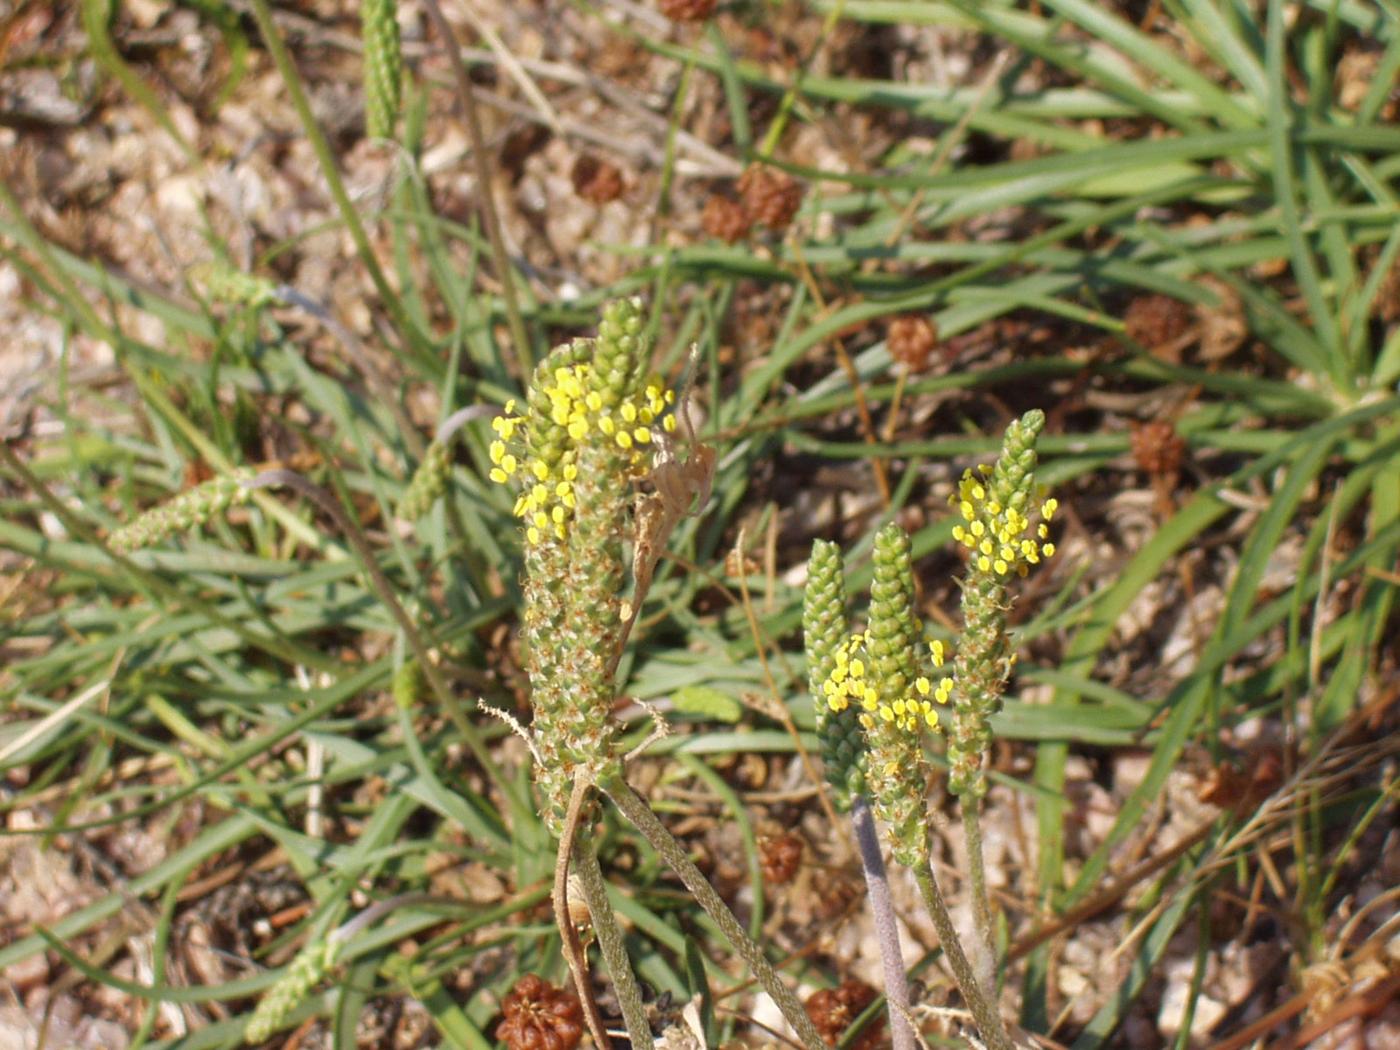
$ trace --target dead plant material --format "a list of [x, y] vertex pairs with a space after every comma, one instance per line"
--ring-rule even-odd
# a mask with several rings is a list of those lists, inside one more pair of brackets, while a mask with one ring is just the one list
[[752, 166], [741, 175], [737, 184], [744, 212], [752, 223], [760, 224], [775, 232], [782, 232], [790, 225], [801, 203], [803, 192], [798, 182], [785, 172], [770, 167]]
[[1172, 344], [1192, 328], [1195, 320], [1191, 306], [1178, 300], [1161, 294], [1138, 296], [1130, 303], [1123, 320], [1126, 334], [1132, 339], [1150, 350]]
[[743, 206], [737, 202], [716, 193], [707, 199], [701, 217], [702, 227], [707, 234], [732, 245], [748, 236], [752, 223]]
[[1179, 473], [1186, 449], [1186, 443], [1171, 422], [1162, 419], [1133, 425], [1131, 440], [1132, 453], [1139, 469], [1153, 478], [1173, 477]]
[[665, 16], [675, 22], [690, 23], [705, 21], [711, 16], [716, 5], [716, 0], [658, 0], [658, 8]]
[[625, 185], [621, 172], [613, 163], [584, 152], [577, 158], [572, 169], [571, 178], [575, 193], [581, 198], [597, 206], [601, 206], [618, 198], [624, 191]]
[[765, 880], [771, 885], [781, 885], [789, 883], [795, 876], [799, 868], [803, 853], [803, 839], [793, 831], [780, 834], [760, 837], [758, 842], [760, 866]]
[[894, 318], [889, 322], [886, 338], [887, 348], [892, 358], [904, 366], [911, 372], [922, 372], [927, 368], [930, 356], [938, 344], [937, 328], [931, 319], [923, 314], [904, 314]]
[[[808, 1014], [826, 1042], [834, 1047], [839, 1042], [854, 1021], [874, 1000], [877, 994], [876, 989], [856, 979], [848, 979], [835, 989], [823, 989], [813, 994], [805, 1004]], [[858, 1038], [850, 1044], [850, 1050], [872, 1050], [883, 1040], [884, 1018], [868, 1024]]]
[[497, 1026], [495, 1034], [511, 1050], [574, 1050], [580, 1043], [584, 1032], [582, 1006], [576, 995], [548, 984], [536, 975], [528, 974], [519, 979], [502, 1002], [503, 1021]]

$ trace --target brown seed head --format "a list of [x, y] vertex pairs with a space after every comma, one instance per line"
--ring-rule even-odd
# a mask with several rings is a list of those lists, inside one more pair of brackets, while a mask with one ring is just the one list
[[929, 357], [937, 344], [937, 329], [932, 320], [924, 314], [906, 314], [895, 317], [889, 322], [886, 339], [888, 351], [893, 359], [904, 365], [912, 372], [921, 372], [927, 367]]
[[504, 1042], [509, 1050], [575, 1050], [583, 1037], [582, 1006], [574, 994], [554, 987], [532, 973], [520, 978], [502, 1002], [503, 1021], [496, 1028], [495, 1037]]
[[752, 222], [761, 224], [775, 231], [782, 231], [790, 224], [801, 203], [802, 188], [788, 173], [772, 168], [752, 166], [743, 173], [737, 183], [744, 210]]
[[[835, 1046], [855, 1019], [872, 1003], [878, 993], [874, 988], [857, 979], [848, 979], [835, 989], [826, 989], [816, 992], [807, 1001], [804, 1007], [826, 1043]], [[872, 1050], [883, 1038], [884, 1019], [871, 1022], [852, 1045], [851, 1050]]]
[[732, 245], [747, 236], [752, 222], [740, 204], [716, 193], [707, 200], [702, 215], [702, 226], [707, 234]]
[[1193, 309], [1187, 304], [1164, 295], [1154, 294], [1136, 297], [1130, 304], [1124, 318], [1126, 335], [1145, 347], [1151, 349], [1173, 341], [1183, 335], [1194, 322]]
[[616, 166], [591, 154], [584, 153], [579, 155], [572, 169], [571, 176], [575, 192], [582, 198], [595, 205], [600, 206], [617, 199], [625, 189], [622, 174]]
[[1175, 474], [1179, 471], [1186, 448], [1185, 442], [1171, 422], [1159, 420], [1134, 425], [1131, 438], [1132, 451], [1139, 469], [1152, 476], [1159, 477]]
[[760, 853], [760, 864], [763, 875], [768, 884], [781, 885], [790, 882], [799, 868], [803, 850], [803, 842], [800, 836], [791, 832], [760, 837], [758, 842]]
[[659, 9], [667, 17], [676, 22], [699, 22], [708, 19], [716, 6], [716, 0], [658, 0]]

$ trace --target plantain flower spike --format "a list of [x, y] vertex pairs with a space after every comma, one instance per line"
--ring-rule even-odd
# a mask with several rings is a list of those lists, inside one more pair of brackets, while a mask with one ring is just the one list
[[397, 508], [397, 517], [404, 521], [415, 521], [422, 517], [431, 509], [446, 490], [451, 467], [449, 442], [436, 438], [425, 450], [422, 461], [412, 477]]
[[1016, 657], [1007, 632], [1008, 582], [1012, 576], [1026, 576], [1030, 567], [1053, 555], [1056, 547], [1049, 539], [1049, 523], [1058, 507], [1056, 499], [1046, 499], [1035, 507], [1036, 440], [1046, 420], [1042, 411], [1034, 410], [1008, 426], [999, 458], [993, 467], [965, 472], [951, 501], [963, 521], [953, 531], [954, 539], [970, 552], [962, 592], [963, 630], [954, 664], [954, 716], [948, 744], [950, 791], [980, 799], [987, 789], [983, 761], [992, 744], [990, 717], [998, 711]]
[[943, 678], [936, 686], [924, 672], [927, 664], [942, 665], [942, 643], [935, 643], [928, 659], [920, 654], [921, 626], [916, 616], [910, 543], [904, 530], [892, 522], [876, 534], [868, 630], [851, 636], [836, 652], [833, 666], [821, 688], [831, 710], [839, 714], [853, 707], [864, 731], [868, 751], [865, 776], [876, 814], [888, 828], [895, 859], [912, 868], [926, 863], [928, 843], [925, 791], [931, 772], [921, 741], [921, 732], [939, 728], [939, 707], [947, 702], [951, 680]]
[[261, 999], [244, 1031], [245, 1043], [252, 1045], [264, 1042], [279, 1029], [293, 1010], [300, 1005], [334, 965], [341, 944], [333, 939], [311, 942], [295, 957], [282, 976]]
[[199, 526], [222, 514], [230, 507], [248, 501], [251, 491], [245, 484], [254, 475], [245, 469], [212, 479], [185, 491], [163, 504], [144, 513], [130, 523], [114, 531], [109, 538], [109, 544], [114, 551], [124, 554], [156, 544], [173, 534]]
[[610, 712], [614, 701], [613, 669], [623, 637], [624, 540], [629, 539], [634, 480], [652, 467], [652, 446], [675, 428], [674, 393], [647, 371], [650, 348], [644, 334], [640, 299], [610, 302], [604, 309], [596, 339], [580, 339], [555, 349], [534, 371], [523, 412], [512, 401], [492, 423], [496, 438], [489, 447], [491, 480], [520, 488], [514, 507], [524, 534], [524, 607], [522, 637], [532, 693], [533, 735], [541, 758], [534, 775], [545, 801], [544, 820], [558, 836], [576, 778], [602, 780], [618, 770]]
[[372, 138], [388, 138], [392, 136], [400, 105], [402, 86], [402, 62], [399, 26], [396, 17], [396, 0], [362, 0], [361, 15], [364, 62], [364, 83], [367, 133]]
[[826, 777], [834, 789], [834, 799], [837, 809], [848, 810], [855, 796], [865, 793], [863, 729], [853, 714], [834, 711], [823, 688], [831, 677], [849, 634], [842, 557], [838, 545], [827, 541], [815, 540], [809, 561], [803, 608], [803, 630], [810, 688], [815, 704], [815, 720]]

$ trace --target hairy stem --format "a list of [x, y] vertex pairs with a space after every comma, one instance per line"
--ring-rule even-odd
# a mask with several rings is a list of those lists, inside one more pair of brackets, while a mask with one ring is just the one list
[[894, 1050], [914, 1050], [916, 1039], [911, 1023], [909, 988], [883, 859], [869, 802], [863, 795], [855, 795], [852, 801], [851, 819], [870, 899], [871, 908], [884, 974]]
[[990, 905], [987, 888], [980, 823], [980, 798], [968, 792], [960, 797], [960, 808], [968, 857], [969, 873], [974, 919], [977, 933], [985, 946], [990, 960], [996, 960]]
[[604, 960], [613, 981], [631, 1046], [637, 1050], [649, 1050], [654, 1044], [640, 987], [625, 949], [623, 934], [609, 901], [604, 877], [595, 852], [590, 842], [576, 840], [573, 852], [573, 865], [592, 917], [593, 925]]
[[991, 1050], [1014, 1050], [994, 1003], [987, 997], [978, 981], [964, 952], [933, 871], [931, 856], [928, 864], [915, 867], [914, 873], [926, 907], [933, 922], [956, 982], [982, 1036]]
[[761, 985], [774, 1001], [807, 1050], [826, 1050], [826, 1044], [794, 993], [784, 984], [757, 944], [750, 939], [728, 907], [657, 816], [620, 776], [613, 776], [599, 785], [675, 873], [750, 968]]

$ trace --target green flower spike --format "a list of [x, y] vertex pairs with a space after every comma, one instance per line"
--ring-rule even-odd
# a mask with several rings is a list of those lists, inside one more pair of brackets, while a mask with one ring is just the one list
[[826, 778], [835, 790], [834, 802], [839, 810], [849, 810], [854, 796], [865, 793], [863, 765], [865, 753], [862, 727], [854, 717], [843, 717], [830, 706], [824, 687], [836, 668], [839, 655], [846, 654], [849, 628], [845, 610], [846, 598], [843, 576], [843, 562], [839, 547], [834, 543], [816, 540], [808, 564], [808, 576], [804, 592], [803, 629], [810, 688], [815, 702], [815, 719]]
[[492, 424], [497, 436], [489, 448], [492, 481], [522, 486], [513, 511], [524, 525], [525, 557], [523, 640], [531, 683], [535, 741], [542, 757], [535, 774], [546, 803], [544, 817], [554, 834], [560, 833], [572, 787], [581, 774], [597, 781], [618, 770], [610, 712], [614, 697], [612, 676], [623, 625], [624, 540], [630, 536], [630, 511], [634, 498], [632, 480], [651, 467], [651, 447], [661, 431], [674, 431], [674, 393], [645, 371], [650, 349], [644, 338], [640, 300], [616, 301], [605, 307], [597, 340], [578, 340], [554, 350], [534, 371], [524, 413], [516, 416], [513, 402]]
[[396, 0], [363, 0], [361, 5], [362, 37], [364, 57], [364, 81], [367, 134], [373, 138], [388, 138], [392, 136], [401, 98], [402, 64], [399, 28], [395, 14]]
[[397, 517], [405, 521], [415, 521], [424, 516], [445, 492], [451, 468], [450, 441], [439, 438], [432, 441], [424, 452], [422, 461], [413, 475], [396, 511]]
[[[865, 774], [877, 815], [888, 828], [896, 860], [913, 868], [926, 863], [928, 835], [924, 794], [931, 773], [919, 736], [921, 730], [938, 728], [938, 706], [946, 702], [951, 681], [944, 679], [935, 687], [922, 672], [918, 649], [921, 629], [915, 613], [909, 536], [893, 522], [876, 535], [868, 631], [853, 636], [836, 652], [834, 666], [821, 688], [830, 708], [837, 714], [856, 704], [859, 720], [865, 730], [869, 753]], [[934, 645], [933, 663], [942, 663], [942, 645]]]
[[214, 261], [198, 264], [192, 269], [191, 276], [211, 302], [261, 308], [280, 302], [277, 285], [269, 279], [240, 271], [220, 261]]
[[257, 1044], [265, 1041], [279, 1029], [293, 1010], [302, 1003], [333, 966], [338, 955], [341, 942], [329, 939], [308, 944], [294, 959], [283, 975], [261, 999], [244, 1031], [244, 1041], [249, 1044]]
[[252, 471], [240, 470], [203, 483], [181, 493], [164, 504], [146, 512], [129, 524], [114, 531], [108, 540], [113, 551], [124, 554], [156, 544], [171, 535], [200, 525], [225, 512], [229, 507], [246, 502], [252, 493], [245, 483], [252, 477]]
[[1055, 513], [1058, 501], [1047, 498], [1035, 512], [1038, 522], [1031, 521], [1037, 437], [1044, 424], [1044, 413], [1036, 409], [1008, 426], [996, 466], [965, 473], [951, 501], [964, 521], [953, 530], [954, 538], [971, 552], [962, 597], [964, 628], [955, 663], [954, 716], [948, 747], [950, 791], [978, 799], [987, 791], [982, 761], [992, 742], [989, 720], [998, 710], [1015, 658], [1006, 629], [1006, 614], [1010, 604], [1005, 582], [1013, 575], [1026, 576], [1029, 567], [1054, 554], [1047, 523]]

